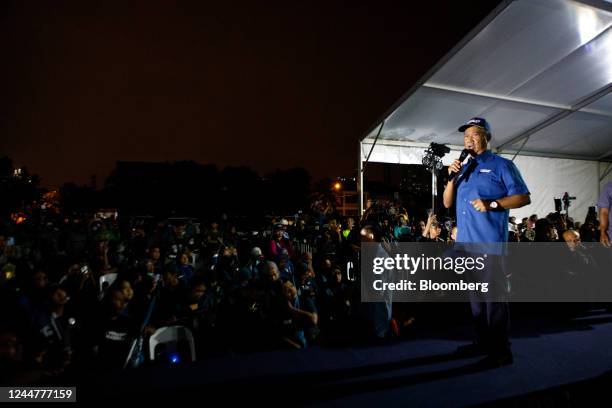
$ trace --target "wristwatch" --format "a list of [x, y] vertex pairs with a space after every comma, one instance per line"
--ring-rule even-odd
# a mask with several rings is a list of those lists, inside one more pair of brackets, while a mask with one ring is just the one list
[[494, 200], [490, 202], [489, 207], [492, 209], [497, 209], [499, 206], [498, 202]]

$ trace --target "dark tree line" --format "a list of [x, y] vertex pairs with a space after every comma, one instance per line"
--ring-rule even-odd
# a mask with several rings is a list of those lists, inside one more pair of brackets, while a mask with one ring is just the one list
[[307, 206], [310, 189], [310, 176], [307, 171], [301, 168], [286, 170], [278, 170], [263, 177], [249, 167], [227, 167], [220, 171], [215, 165], [202, 165], [189, 160], [171, 163], [145, 163], [119, 162], [107, 181], [104, 189], [100, 191], [99, 202], [114, 206], [129, 214], [151, 213], [155, 215], [184, 215], [195, 216], [225, 213], [248, 216], [266, 213], [286, 214], [294, 212]]
[[[250, 167], [227, 167], [221, 170], [211, 164], [204, 165], [191, 161], [160, 163], [138, 162], [118, 162], [102, 187], [98, 189], [94, 178], [88, 185], [78, 185], [69, 181], [59, 188], [61, 209], [67, 213], [89, 212], [102, 208], [116, 208], [124, 215], [185, 216], [195, 217], [206, 216], [217, 216], [224, 213], [248, 217], [271, 213], [286, 215], [308, 207], [311, 190], [309, 173], [303, 168], [280, 170], [261, 176]], [[0, 193], [2, 197], [0, 208], [3, 216], [22, 210], [34, 201], [39, 201], [45, 190], [39, 187], [40, 177], [30, 174], [22, 167], [20, 177], [15, 177], [13, 164], [9, 158], [3, 156], [0, 160]]]

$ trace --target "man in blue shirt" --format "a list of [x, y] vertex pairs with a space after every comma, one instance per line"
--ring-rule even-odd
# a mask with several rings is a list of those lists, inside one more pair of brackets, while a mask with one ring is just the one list
[[599, 198], [597, 205], [599, 209], [600, 229], [600, 241], [604, 246], [609, 247], [611, 246], [610, 240], [612, 239], [612, 182], [608, 182], [604, 187]]
[[[459, 173], [449, 181], [443, 195], [444, 206], [450, 209], [456, 202], [457, 234], [456, 242], [463, 243], [485, 244], [506, 242], [508, 238], [508, 222], [509, 210], [522, 207], [530, 203], [530, 192], [513, 162], [496, 155], [486, 149], [491, 138], [491, 127], [485, 119], [474, 117], [457, 129], [464, 134], [464, 146], [472, 157], [464, 167], [458, 159], [449, 166], [449, 174]], [[507, 335], [508, 315], [508, 305], [504, 302], [496, 302], [489, 298], [481, 299], [471, 298], [471, 310], [476, 323], [477, 343], [460, 348], [460, 352], [467, 355], [488, 354], [482, 364], [489, 366], [499, 366], [513, 363]], [[495, 280], [494, 275], [503, 273], [503, 264], [501, 256], [490, 255], [487, 261], [487, 266], [480, 277], [486, 280]]]

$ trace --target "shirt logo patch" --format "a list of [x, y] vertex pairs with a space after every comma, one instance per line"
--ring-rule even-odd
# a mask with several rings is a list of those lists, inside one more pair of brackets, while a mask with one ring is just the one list
[[480, 169], [480, 171], [478, 172], [483, 173], [489, 173], [493, 170], [489, 169]]
[[118, 332], [109, 330], [105, 333], [105, 337], [107, 340], [116, 341], [125, 341], [127, 338], [127, 333]]

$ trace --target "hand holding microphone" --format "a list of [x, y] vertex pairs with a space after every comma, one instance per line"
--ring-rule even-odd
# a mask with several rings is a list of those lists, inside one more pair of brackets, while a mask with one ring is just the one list
[[462, 165], [463, 162], [468, 155], [469, 154], [469, 150], [467, 149], [463, 149], [460, 155], [459, 159], [455, 160], [448, 168], [449, 177], [449, 181], [452, 181], [459, 172], [460, 172]]

